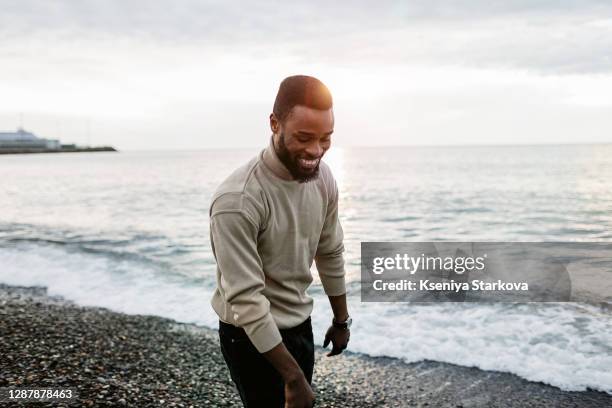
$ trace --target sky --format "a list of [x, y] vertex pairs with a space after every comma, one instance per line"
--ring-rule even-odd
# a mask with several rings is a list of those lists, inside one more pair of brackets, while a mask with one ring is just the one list
[[612, 143], [612, 2], [605, 0], [495, 0], [335, 1], [284, 2], [280, 1], [235, 2], [198, 0], [78, 0], [0, 0], [0, 131], [10, 131], [21, 125], [41, 136], [81, 144], [110, 144], [122, 150], [232, 148], [265, 147], [270, 134], [268, 119], [280, 81], [291, 74], [314, 75], [327, 84], [333, 94], [336, 123], [333, 139], [335, 146]]

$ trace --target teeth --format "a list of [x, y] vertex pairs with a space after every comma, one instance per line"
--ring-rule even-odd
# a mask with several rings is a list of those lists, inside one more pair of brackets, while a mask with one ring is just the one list
[[300, 163], [305, 166], [310, 167], [315, 167], [319, 160], [318, 159], [312, 160], [310, 160], [300, 159]]

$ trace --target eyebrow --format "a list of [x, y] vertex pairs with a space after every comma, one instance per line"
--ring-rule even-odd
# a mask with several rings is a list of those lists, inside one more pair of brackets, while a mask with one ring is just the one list
[[[295, 132], [296, 134], [310, 136], [316, 136], [316, 134], [310, 132], [299, 130]], [[332, 131], [325, 133], [324, 136], [329, 136], [333, 133], [333, 129]]]

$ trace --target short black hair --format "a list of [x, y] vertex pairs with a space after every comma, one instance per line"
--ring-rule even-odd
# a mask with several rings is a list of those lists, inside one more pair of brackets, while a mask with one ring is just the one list
[[281, 83], [274, 103], [273, 112], [276, 117], [280, 122], [284, 121], [295, 105], [300, 105], [319, 110], [327, 110], [333, 108], [333, 102], [331, 94], [328, 88], [318, 79], [310, 76], [302, 75], [296, 75], [285, 78]]

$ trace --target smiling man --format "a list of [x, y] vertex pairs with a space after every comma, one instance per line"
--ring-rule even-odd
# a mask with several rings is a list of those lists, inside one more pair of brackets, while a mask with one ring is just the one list
[[343, 251], [343, 232], [338, 219], [338, 188], [329, 168], [321, 159], [331, 144], [334, 122], [331, 93], [317, 78], [299, 75], [286, 78], [281, 83], [270, 119], [272, 134], [269, 146], [246, 164], [233, 172], [218, 188], [214, 195], [210, 209], [211, 242], [217, 265], [217, 287], [211, 302], [219, 318], [219, 333], [222, 352], [244, 405], [248, 407], [311, 407], [315, 398], [311, 385], [314, 363], [313, 335], [310, 317], [314, 300], [305, 292], [313, 280], [310, 269], [314, 260], [333, 312], [332, 322], [325, 336], [324, 348], [331, 342], [333, 347], [328, 356], [340, 354], [348, 345], [351, 320], [347, 311]]

